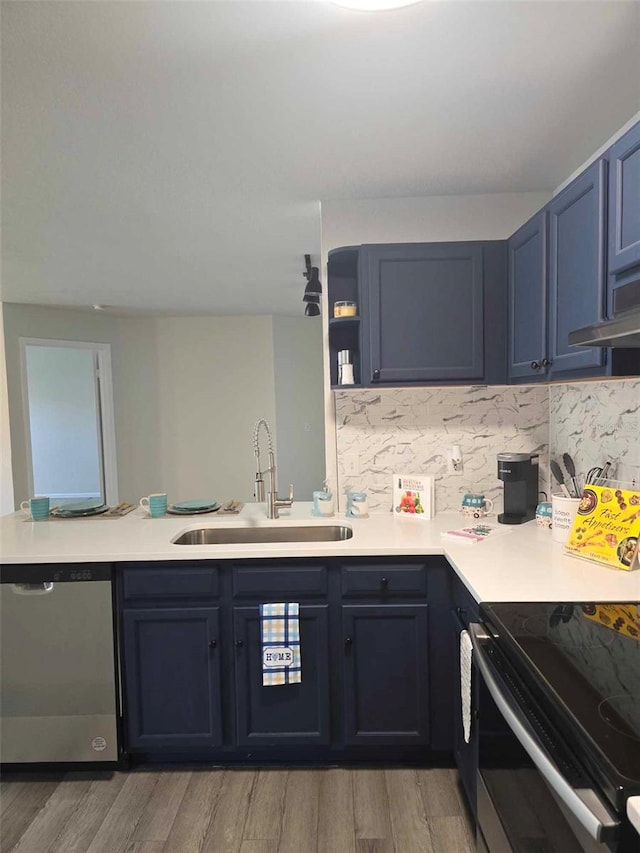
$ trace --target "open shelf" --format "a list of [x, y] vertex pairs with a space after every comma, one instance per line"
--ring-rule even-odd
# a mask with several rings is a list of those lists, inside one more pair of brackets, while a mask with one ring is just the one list
[[[330, 317], [328, 321], [328, 329], [331, 387], [336, 390], [342, 390], [362, 387], [361, 351], [362, 347], [360, 312], [354, 316]], [[361, 311], [361, 302], [359, 290], [358, 271], [359, 247], [346, 247], [330, 251], [328, 261], [328, 296], [329, 312], [333, 312], [334, 302], [345, 301], [355, 302], [358, 312]], [[338, 352], [346, 349], [351, 351], [355, 383], [348, 385], [338, 385]]]
[[348, 325], [356, 325], [360, 323], [360, 316], [356, 315], [357, 316], [351, 316], [332, 318], [329, 319], [329, 328], [337, 328]]

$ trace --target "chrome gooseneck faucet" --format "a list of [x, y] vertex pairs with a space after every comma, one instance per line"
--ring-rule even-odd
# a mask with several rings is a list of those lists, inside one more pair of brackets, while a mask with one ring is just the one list
[[[288, 499], [278, 499], [276, 479], [276, 466], [271, 433], [268, 423], [265, 419], [259, 419], [255, 425], [253, 438], [254, 452], [256, 459], [255, 489], [254, 494], [256, 502], [264, 502], [265, 498], [264, 480], [263, 475], [269, 473], [269, 490], [267, 494], [267, 516], [271, 519], [279, 518], [279, 509], [292, 507], [293, 499], [293, 484], [290, 485]], [[266, 430], [268, 439], [268, 467], [261, 471], [260, 458], [259, 433], [261, 425]]]

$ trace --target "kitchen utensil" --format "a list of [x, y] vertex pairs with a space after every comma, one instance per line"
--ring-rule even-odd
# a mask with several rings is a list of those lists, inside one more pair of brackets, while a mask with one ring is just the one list
[[565, 497], [571, 497], [571, 496], [566, 486], [564, 481], [565, 479], [562, 471], [559, 465], [555, 460], [551, 460], [550, 465], [551, 471], [554, 477], [558, 483], [561, 491]]
[[573, 493], [572, 497], [578, 497], [581, 491], [579, 488], [576, 476], [576, 471], [574, 461], [568, 452], [563, 453], [563, 461], [568, 474], [571, 479], [573, 487]]

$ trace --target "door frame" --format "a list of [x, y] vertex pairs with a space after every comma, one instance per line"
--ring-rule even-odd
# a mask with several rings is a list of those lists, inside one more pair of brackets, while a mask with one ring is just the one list
[[113, 384], [111, 360], [111, 345], [106, 343], [19, 337], [21, 390], [23, 403], [26, 463], [29, 494], [34, 494], [34, 484], [30, 421], [26, 351], [28, 346], [55, 347], [77, 349], [90, 349], [96, 353], [96, 379], [97, 419], [99, 434], [99, 442], [102, 450], [100, 461], [105, 492], [104, 499], [108, 505], [115, 506], [119, 503], [115, 425], [115, 417], [113, 397]]

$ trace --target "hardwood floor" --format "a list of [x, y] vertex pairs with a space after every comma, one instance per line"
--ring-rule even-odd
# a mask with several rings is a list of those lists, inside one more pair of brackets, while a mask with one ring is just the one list
[[8, 774], [2, 780], [0, 790], [0, 853], [471, 853], [474, 848], [472, 831], [452, 769], [213, 769], [138, 769], [125, 773]]

